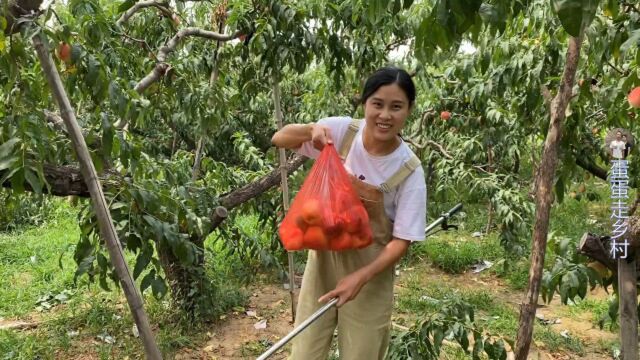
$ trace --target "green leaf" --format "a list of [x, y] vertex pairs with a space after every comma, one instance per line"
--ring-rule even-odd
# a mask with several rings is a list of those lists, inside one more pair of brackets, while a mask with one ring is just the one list
[[555, 190], [557, 203], [561, 204], [563, 202], [565, 189], [564, 182], [562, 177], [559, 177], [555, 184]]
[[638, 30], [634, 30], [626, 41], [620, 45], [620, 51], [625, 52], [632, 46], [637, 46], [640, 40], [640, 29], [636, 29]]
[[178, 258], [183, 265], [190, 265], [194, 263], [195, 259], [195, 255], [193, 250], [188, 241], [185, 240], [177, 242], [176, 246], [174, 246], [173, 251], [174, 255]]
[[43, 194], [42, 193], [42, 184], [37, 176], [29, 167], [25, 167], [24, 170], [25, 179], [31, 187], [34, 192], [39, 195]]
[[472, 353], [473, 359], [474, 360], [481, 360], [480, 355], [484, 350], [484, 342], [481, 336], [475, 330], [474, 333], [474, 344]]
[[565, 31], [572, 36], [577, 37], [590, 25], [595, 15], [598, 5], [598, 0], [551, 0], [553, 10], [557, 15]]
[[7, 21], [5, 17], [1, 16], [0, 17], [0, 32], [1, 30], [3, 34], [7, 26]]
[[19, 194], [24, 192], [25, 172], [23, 167], [17, 170], [13, 176], [10, 181], [11, 183], [11, 187]]
[[134, 5], [136, 1], [134, 0], [126, 0], [118, 6], [118, 13], [124, 12], [126, 11]]
[[11, 168], [15, 163], [19, 161], [20, 158], [17, 156], [13, 156], [15, 157], [8, 157], [4, 159], [0, 159], [0, 171], [3, 170]]
[[166, 285], [164, 281], [161, 277], [156, 277], [153, 281], [151, 285], [154, 297], [156, 297], [156, 299], [160, 299], [167, 293], [167, 289]]
[[142, 293], [151, 285], [155, 278], [156, 273], [155, 269], [153, 269], [142, 279], [140, 287], [141, 293]]
[[[13, 149], [16, 144], [20, 142], [20, 138], [11, 138], [0, 146], [0, 161], [4, 160], [11, 155]], [[1, 167], [0, 170], [2, 169]]]
[[134, 268], [133, 275], [134, 279], [137, 279], [151, 261], [152, 253], [151, 251], [142, 251], [138, 256], [136, 260], [136, 263]]

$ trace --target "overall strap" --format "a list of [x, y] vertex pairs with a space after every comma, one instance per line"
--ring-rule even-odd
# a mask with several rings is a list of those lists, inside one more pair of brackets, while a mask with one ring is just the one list
[[362, 119], [352, 119], [342, 141], [339, 153], [340, 157], [344, 162], [351, 148], [354, 139], [360, 127], [360, 122], [361, 124]]
[[379, 187], [382, 192], [388, 193], [402, 183], [421, 163], [420, 159], [416, 155], [412, 153], [412, 156], [406, 161], [403, 164], [396, 172], [383, 183]]

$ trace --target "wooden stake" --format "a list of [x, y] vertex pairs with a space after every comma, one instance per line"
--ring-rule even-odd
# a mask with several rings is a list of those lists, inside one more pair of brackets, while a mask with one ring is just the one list
[[[279, 148], [279, 160], [281, 175], [281, 185], [283, 196], [283, 202], [284, 214], [287, 214], [289, 210], [289, 200], [288, 183], [286, 165], [286, 153], [284, 148]], [[295, 322], [296, 310], [295, 287], [295, 271], [293, 253], [294, 252], [288, 251], [289, 283], [289, 290], [291, 298], [292, 322]], [[281, 109], [279, 80], [274, 76], [273, 91], [273, 96], [275, 108], [275, 115], [278, 125], [279, 131], [283, 126], [283, 117]]]
[[111, 261], [115, 268], [144, 346], [147, 359], [157, 360], [163, 358], [155, 341], [149, 323], [147, 315], [144, 310], [143, 302], [127, 265], [99, 180], [84, 139], [58, 72], [48, 50], [45, 46], [43, 40], [46, 41], [44, 32], [40, 30], [32, 39], [45, 76], [50, 87], [54, 98], [60, 109], [61, 114], [78, 158], [83, 179], [87, 184], [97, 218], [101, 234], [107, 245]]
[[638, 315], [637, 311], [638, 299], [637, 287], [636, 258], [635, 251], [628, 250], [634, 254], [629, 263], [626, 259], [618, 259], [618, 285], [619, 307], [620, 336], [621, 344], [621, 359], [626, 360], [638, 360]]

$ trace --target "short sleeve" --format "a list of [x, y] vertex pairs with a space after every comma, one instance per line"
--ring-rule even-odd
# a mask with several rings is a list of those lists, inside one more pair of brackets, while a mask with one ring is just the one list
[[[426, 218], [427, 212], [426, 204], [427, 196], [427, 191], [422, 170], [417, 172], [411, 176], [415, 177], [409, 184], [403, 184], [399, 190], [397, 195], [395, 221], [393, 227], [393, 235], [395, 238], [412, 241], [423, 241], [425, 238]], [[403, 189], [405, 185], [408, 187]]]
[[[330, 129], [334, 144], [338, 148], [350, 123], [351, 118], [347, 117], [327, 117], [329, 118], [324, 118], [318, 121], [317, 124], [324, 125]], [[313, 159], [316, 159], [320, 153], [313, 145], [312, 141], [309, 141], [302, 144], [300, 148], [292, 150], [295, 152]]]

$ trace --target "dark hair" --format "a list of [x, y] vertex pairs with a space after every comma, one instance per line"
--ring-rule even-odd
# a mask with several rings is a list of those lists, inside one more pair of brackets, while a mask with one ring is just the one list
[[366, 80], [361, 97], [361, 103], [364, 104], [368, 98], [382, 86], [396, 84], [404, 91], [409, 101], [409, 107], [415, 102], [416, 93], [415, 86], [411, 77], [405, 70], [396, 67], [388, 66], [389, 67], [384, 67], [377, 70]]

